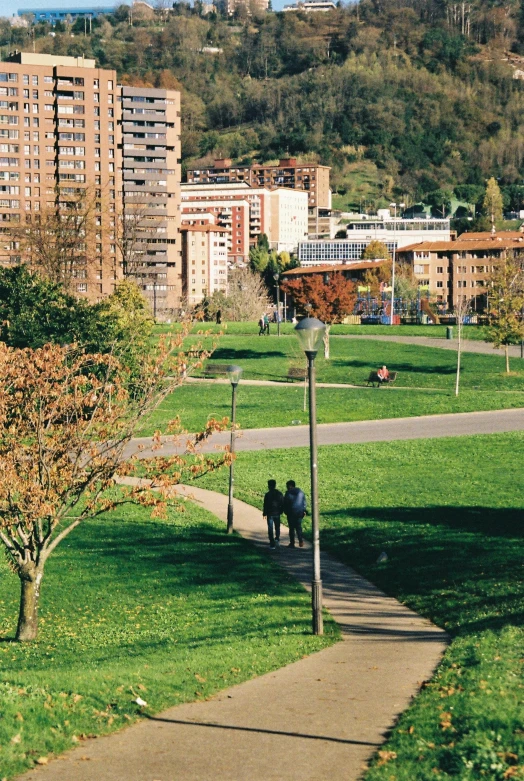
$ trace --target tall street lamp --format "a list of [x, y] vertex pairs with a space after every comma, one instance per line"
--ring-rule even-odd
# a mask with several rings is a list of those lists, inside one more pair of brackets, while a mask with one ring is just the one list
[[277, 304], [277, 336], [280, 336], [280, 298], [279, 281], [280, 275], [277, 271], [273, 276], [276, 284]]
[[319, 527], [318, 488], [316, 402], [315, 358], [324, 336], [326, 329], [325, 324], [316, 318], [306, 317], [298, 323], [295, 330], [301, 346], [305, 353], [308, 361], [309, 404], [310, 460], [313, 549], [312, 613], [313, 634], [318, 635], [323, 634], [322, 602], [322, 585], [320, 567]]
[[230, 365], [227, 369], [227, 375], [230, 381], [232, 389], [231, 435], [230, 444], [230, 451], [232, 458], [230, 466], [229, 483], [229, 494], [227, 514], [227, 533], [230, 534], [233, 532], [233, 497], [234, 475], [234, 464], [235, 440], [236, 408], [236, 393], [237, 389], [243, 369], [236, 365]]
[[[394, 325], [394, 303], [395, 281], [395, 273], [396, 251], [396, 233], [397, 211], [397, 204], [396, 202], [390, 203], [390, 207], [394, 207], [394, 240], [393, 245], [392, 268], [391, 300], [390, 321], [390, 325]], [[399, 208], [405, 208], [405, 203], [398, 203]]]

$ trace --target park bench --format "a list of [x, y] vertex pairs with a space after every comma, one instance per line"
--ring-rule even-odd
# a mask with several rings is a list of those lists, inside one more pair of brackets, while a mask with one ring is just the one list
[[217, 376], [227, 376], [230, 364], [209, 364], [203, 369], [204, 377]]
[[396, 380], [398, 372], [390, 372], [389, 378], [386, 380], [380, 381], [378, 375], [378, 371], [372, 371], [369, 375], [367, 382], [368, 387], [371, 383], [374, 388], [375, 386], [375, 382], [378, 388], [383, 384], [393, 384]]
[[294, 367], [290, 367], [287, 372], [286, 381], [292, 380], [291, 381], [298, 380], [305, 381], [307, 374], [307, 370], [304, 368]]

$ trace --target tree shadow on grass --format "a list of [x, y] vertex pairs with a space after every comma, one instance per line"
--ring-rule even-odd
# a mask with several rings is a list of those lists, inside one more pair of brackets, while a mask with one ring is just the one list
[[361, 368], [368, 371], [374, 371], [382, 363], [386, 363], [391, 371], [431, 375], [439, 374], [440, 375], [453, 375], [456, 371], [456, 367], [448, 365], [427, 365], [421, 364], [415, 365], [411, 363], [394, 361], [388, 360], [388, 356], [384, 355], [383, 359], [372, 364], [368, 361], [350, 360], [334, 359], [330, 362], [333, 367], [348, 368], [348, 367]]
[[[399, 598], [453, 634], [466, 635], [489, 629], [497, 630], [507, 625], [521, 625], [524, 620], [524, 583], [521, 575], [524, 559], [522, 511], [517, 508], [453, 507], [433, 507], [428, 508], [400, 507], [385, 508], [373, 507], [348, 508], [323, 515], [321, 538], [322, 547], [347, 563], [388, 593]], [[389, 560], [378, 564], [377, 559], [384, 550]]]
[[461, 529], [468, 532], [488, 534], [494, 536], [513, 536], [522, 537], [524, 530], [524, 512], [522, 508], [503, 508], [479, 506], [456, 506], [434, 505], [423, 507], [350, 507], [322, 513], [326, 519], [331, 518], [335, 519], [339, 516], [363, 519], [379, 520], [386, 523], [421, 524], [429, 524], [433, 526], [444, 525], [454, 529]]

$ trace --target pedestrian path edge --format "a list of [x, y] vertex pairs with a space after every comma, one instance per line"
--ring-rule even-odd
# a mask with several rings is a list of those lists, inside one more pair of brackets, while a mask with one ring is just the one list
[[[423, 683], [431, 677], [447, 646], [447, 635], [329, 555], [321, 554], [325, 606], [341, 627], [342, 641], [325, 650], [277, 670], [221, 692], [208, 701], [177, 706], [115, 734], [84, 743], [51, 763], [19, 777], [25, 781], [328, 781], [358, 781], [368, 761]], [[234, 528], [309, 588], [311, 577], [311, 549], [308, 543], [303, 549], [282, 547], [275, 553], [269, 551], [267, 531], [259, 510], [238, 500], [234, 500]], [[180, 492], [226, 522], [227, 496], [195, 487], [180, 487]]]

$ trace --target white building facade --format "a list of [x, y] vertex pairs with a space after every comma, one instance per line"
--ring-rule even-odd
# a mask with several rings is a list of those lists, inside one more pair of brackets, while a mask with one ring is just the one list
[[386, 218], [388, 219], [365, 220], [349, 223], [347, 227], [347, 238], [331, 240], [315, 240], [300, 243], [298, 253], [299, 260], [302, 266], [309, 266], [327, 263], [345, 263], [360, 260], [365, 249], [373, 241], [379, 241], [385, 244], [390, 254], [395, 250], [423, 241], [451, 241], [450, 221], [446, 219], [416, 219]]

